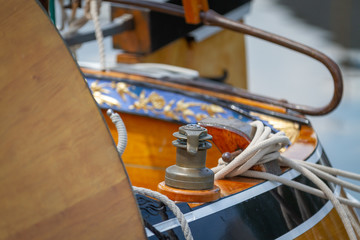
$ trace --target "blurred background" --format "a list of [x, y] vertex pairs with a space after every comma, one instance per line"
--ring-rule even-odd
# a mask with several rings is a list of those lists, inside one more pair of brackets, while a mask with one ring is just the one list
[[[244, 22], [250, 25], [291, 39], [307, 45], [323, 52], [338, 63], [343, 72], [344, 86], [343, 100], [335, 111], [325, 116], [319, 117], [309, 117], [330, 160], [335, 167], [342, 169], [360, 173], [360, 50], [360, 0], [299, 0], [295, 1], [287, 0], [253, 0], [250, 4], [250, 11], [245, 15]], [[333, 93], [333, 84], [330, 74], [323, 65], [310, 58], [267, 42], [250, 37], [246, 37], [247, 73], [248, 87], [251, 92], [282, 99], [286, 99], [291, 102], [313, 106], [322, 106], [328, 103]], [[77, 52], [78, 61], [87, 61], [98, 62], [99, 58], [96, 41], [85, 43]], [[112, 49], [112, 38], [105, 38], [105, 46], [107, 54], [108, 65], [115, 64], [116, 55], [121, 51]], [[102, 5], [100, 19], [105, 22], [109, 20], [110, 5]], [[92, 28], [94, 24], [90, 23], [84, 27]], [[353, 194], [360, 200], [360, 194]]]
[[[344, 92], [342, 101], [335, 111], [325, 116], [319, 117], [309, 117], [329, 158], [334, 166], [338, 168], [360, 173], [360, 14], [360, 0], [319, 0], [315, 1], [307, 0], [298, 1], [282, 0], [253, 0], [250, 11], [245, 17], [245, 23], [283, 36], [307, 45], [321, 51], [326, 54], [338, 63], [343, 73], [344, 85]], [[266, 42], [250, 37], [246, 37], [248, 81], [249, 91], [274, 97], [287, 99], [291, 102], [306, 104], [313, 106], [322, 106], [330, 100], [333, 90], [333, 86], [330, 74], [321, 64], [309, 58]], [[360, 199], [360, 194], [353, 195]]]

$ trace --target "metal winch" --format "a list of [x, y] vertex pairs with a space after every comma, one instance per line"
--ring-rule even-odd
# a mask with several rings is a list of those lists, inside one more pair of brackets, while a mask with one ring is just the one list
[[165, 184], [170, 187], [191, 190], [203, 190], [212, 189], [214, 186], [214, 173], [209, 169], [205, 167], [206, 159], [206, 152], [212, 145], [207, 140], [212, 139], [212, 136], [208, 134], [206, 129], [197, 124], [188, 124], [179, 128], [179, 131], [172, 134], [178, 139], [171, 142], [177, 148], [176, 157], [176, 165], [171, 166], [166, 169], [165, 180]]

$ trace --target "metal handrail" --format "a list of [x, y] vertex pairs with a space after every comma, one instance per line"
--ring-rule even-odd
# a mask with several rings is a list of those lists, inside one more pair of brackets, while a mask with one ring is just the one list
[[[276, 44], [306, 55], [322, 63], [329, 71], [333, 79], [334, 87], [334, 92], [332, 98], [328, 104], [322, 107], [312, 107], [304, 105], [288, 103], [284, 101], [258, 95], [243, 91], [237, 94], [242, 97], [262, 102], [275, 105], [296, 111], [302, 114], [317, 116], [329, 113], [335, 109], [339, 104], [341, 100], [343, 92], [343, 83], [341, 71], [337, 64], [327, 56], [319, 51], [307, 46], [275, 34], [270, 33], [226, 18], [212, 10], [209, 10], [200, 14], [201, 19], [205, 25], [217, 26], [237, 32], [250, 35]], [[105, 0], [109, 2], [120, 3], [147, 8], [156, 11], [180, 17], [185, 17], [184, 9], [180, 6], [167, 3], [158, 3], [149, 1], [137, 0]]]

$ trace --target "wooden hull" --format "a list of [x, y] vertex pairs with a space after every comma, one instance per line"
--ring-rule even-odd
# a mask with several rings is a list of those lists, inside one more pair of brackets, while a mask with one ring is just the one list
[[[221, 198], [217, 201], [204, 204], [188, 203], [183, 203], [179, 205], [189, 221], [195, 239], [237, 239], [240, 235], [246, 239], [318, 239], [324, 237], [328, 239], [346, 238], [347, 234], [337, 213], [330, 202], [277, 183], [252, 179], [236, 177], [229, 179], [214, 181], [221, 190]], [[110, 106], [119, 112], [127, 128], [128, 136], [128, 146], [123, 155], [123, 160], [133, 185], [145, 187], [156, 190], [157, 184], [164, 180], [166, 167], [175, 164], [175, 148], [170, 142], [175, 138], [171, 135], [183, 124], [189, 122], [195, 122], [200, 120], [195, 117], [197, 113], [202, 113], [206, 117], [211, 114], [201, 112], [201, 107], [196, 109], [197, 104], [189, 105], [183, 111], [193, 112], [192, 116], [176, 115], [178, 99], [185, 103], [196, 103], [194, 99], [201, 100], [201, 94], [206, 90], [192, 88], [184, 86], [175, 86], [168, 83], [146, 78], [139, 76], [127, 76], [121, 73], [112, 72], [102, 73], [84, 69], [90, 88], [94, 91], [100, 91], [94, 86], [92, 78], [97, 80], [96, 85], [103, 87], [103, 93], [117, 101], [118, 105]], [[284, 156], [327, 165], [329, 162], [310, 125], [282, 119], [273, 115], [261, 113], [261, 109], [268, 109], [274, 107], [259, 103], [249, 103], [258, 108], [259, 112], [251, 108], [250, 115], [258, 117], [272, 126], [283, 131], [291, 138], [292, 144], [283, 154]], [[159, 208], [158, 203], [138, 196], [138, 202], [144, 219], [151, 223], [159, 230], [170, 235], [174, 234], [179, 237], [183, 237], [180, 227], [166, 210]], [[208, 154], [207, 167], [214, 167], [222, 153], [219, 149], [214, 147]], [[242, 104], [244, 99], [239, 99], [234, 96], [223, 96], [213, 91], [211, 104], [216, 105], [216, 100], [220, 101], [230, 97], [233, 104]], [[162, 105], [157, 107], [155, 116], [151, 111], [156, 104], [150, 100], [145, 102], [141, 109], [134, 107], [141, 100], [150, 99], [156, 92], [158, 100], [162, 99]], [[299, 181], [311, 185], [305, 178], [293, 169], [284, 173], [282, 177]], [[117, 139], [116, 129], [109, 118], [105, 115], [106, 108], [110, 107], [109, 103], [101, 102], [102, 110], [114, 139]], [[230, 118], [238, 118], [245, 122], [250, 121], [249, 117], [229, 114], [226, 106], [222, 106], [221, 114]], [[116, 83], [126, 82], [129, 91], [123, 95], [116, 91]], [[174, 101], [171, 110], [173, 114], [162, 114], [167, 105], [170, 101]], [[178, 91], [179, 88], [185, 88], [193, 94], [186, 94]], [[147, 231], [148, 239], [156, 239], [152, 232]], [[340, 195], [340, 188], [336, 188], [335, 193]], [[278, 112], [283, 113], [282, 108], [274, 109]], [[324, 231], [325, 225], [332, 231]], [[149, 215], [149, 208], [154, 209]], [[166, 90], [166, 94], [158, 90]], [[150, 87], [149, 91], [143, 90]], [[206, 231], [201, 230], [206, 226]]]
[[1, 77], [0, 92], [1, 96], [0, 143], [0, 239], [145, 239], [142, 222], [127, 175], [102, 117], [78, 68], [55, 28], [46, 14], [35, 1], [15, 1], [0, 1], [0, 29], [2, 36], [0, 40]]
[[[0, 74], [2, 81], [0, 86], [2, 115], [0, 136], [2, 140], [0, 167], [0, 239], [146, 239], [156, 239], [153, 233], [143, 227], [143, 219], [167, 235], [183, 238], [179, 224], [170, 211], [154, 199], [133, 194], [131, 186], [135, 185], [154, 189], [164, 180], [165, 168], [175, 163], [175, 148], [171, 145], [172, 135], [182, 124], [198, 121], [209, 116], [225, 119], [237, 119], [247, 123], [258, 118], [275, 130], [283, 130], [293, 142], [284, 152], [285, 156], [325, 165], [329, 163], [312, 127], [304, 117], [285, 113], [285, 109], [202, 87], [139, 76], [113, 72], [99, 72], [83, 69], [93, 97], [73, 59], [46, 15], [34, 1], [1, 1], [0, 24], [3, 35], [0, 40], [2, 67]], [[204, 203], [191, 201], [178, 203], [189, 223], [195, 239], [333, 239], [346, 238], [345, 230], [337, 214], [329, 201], [293, 189], [278, 183], [240, 177], [214, 181], [222, 194], [218, 200]], [[100, 107], [116, 142], [116, 130], [104, 111], [110, 107], [121, 113], [128, 131], [129, 144], [121, 160], [94, 99]], [[208, 153], [207, 167], [215, 167], [222, 151], [214, 147]], [[294, 170], [286, 170], [281, 177], [310, 184], [306, 178]], [[345, 195], [341, 188], [334, 189], [336, 195]]]

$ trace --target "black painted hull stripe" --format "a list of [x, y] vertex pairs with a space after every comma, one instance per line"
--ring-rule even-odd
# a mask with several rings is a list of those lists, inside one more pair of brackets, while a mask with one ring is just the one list
[[[264, 193], [276, 188], [282, 184], [277, 182], [265, 181], [265, 182], [257, 185], [251, 188], [228, 197], [217, 201], [213, 203], [185, 214], [185, 217], [189, 223], [205, 217], [231, 207]], [[173, 218], [154, 225], [155, 228], [162, 232], [178, 227], [180, 224], [176, 218]], [[306, 161], [308, 162], [315, 163], [319, 161], [322, 155], [323, 150], [320, 144], [318, 144], [315, 150], [311, 155]], [[301, 174], [293, 169], [288, 171], [280, 176], [287, 179], [293, 179], [299, 176]], [[153, 233], [146, 228], [147, 237], [153, 236]]]

